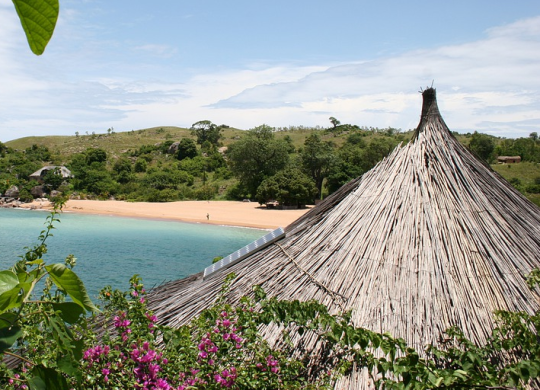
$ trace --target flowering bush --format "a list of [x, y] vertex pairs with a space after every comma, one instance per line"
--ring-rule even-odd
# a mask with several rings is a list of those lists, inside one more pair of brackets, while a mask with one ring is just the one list
[[[537, 387], [540, 376], [540, 345], [538, 341], [540, 314], [496, 312], [497, 326], [484, 346], [477, 346], [465, 338], [459, 329], [448, 329], [446, 341], [437, 346], [428, 346], [423, 359], [402, 340], [353, 326], [349, 314], [330, 315], [325, 306], [317, 302], [282, 301], [267, 298], [263, 290], [254, 285], [254, 298], [243, 297], [237, 305], [227, 304], [224, 299], [233, 276], [228, 277], [216, 303], [186, 325], [174, 330], [159, 324], [159, 319], [147, 309], [146, 293], [139, 277], [132, 277], [128, 293], [106, 287], [100, 294], [103, 305], [101, 314], [88, 317], [83, 314], [97, 311], [73, 269], [77, 260], [70, 254], [63, 264], [46, 265], [42, 258], [46, 252], [45, 242], [56, 220], [53, 212], [40, 238], [40, 244], [29, 250], [12, 269], [0, 271], [0, 353], [4, 360], [0, 367], [0, 387], [12, 390], [130, 389], [149, 390], [224, 389], [303, 389], [331, 387], [337, 376], [348, 371], [353, 364], [367, 368], [377, 388], [395, 389], [472, 388], [520, 388]], [[307, 330], [317, 334], [326, 354], [318, 367], [305, 367], [309, 357], [294, 349], [286, 330], [292, 330], [301, 337]], [[279, 349], [272, 349], [260, 334], [260, 326], [272, 323], [283, 326], [283, 338]], [[534, 270], [529, 279], [531, 289], [540, 284], [540, 271]], [[33, 297], [34, 287], [44, 279], [44, 288], [39, 300]], [[13, 359], [8, 366], [5, 358]]]
[[88, 346], [83, 355], [81, 370], [87, 374], [84, 380], [86, 388], [99, 389], [115, 388], [156, 389], [172, 389], [275, 388], [292, 388], [305, 387], [306, 382], [300, 374], [303, 367], [300, 362], [286, 357], [282, 352], [271, 350], [258, 332], [258, 314], [254, 309], [254, 303], [245, 297], [237, 308], [219, 301], [214, 307], [207, 310], [191, 323], [179, 329], [172, 329], [158, 325], [156, 316], [146, 308], [146, 294], [139, 278], [135, 276], [130, 280], [131, 288], [128, 294], [106, 288], [99, 295], [105, 303], [104, 315], [114, 327], [102, 337], [98, 343]]

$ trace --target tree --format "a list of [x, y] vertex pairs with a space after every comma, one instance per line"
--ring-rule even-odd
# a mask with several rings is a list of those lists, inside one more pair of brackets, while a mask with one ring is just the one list
[[260, 185], [257, 190], [256, 200], [261, 204], [263, 204], [270, 200], [277, 200], [281, 205], [288, 206], [296, 206], [300, 207], [311, 202], [317, 194], [317, 189], [313, 180], [297, 168], [290, 168], [279, 172], [273, 176], [266, 179]]
[[115, 172], [116, 176], [116, 181], [124, 184], [130, 181], [134, 178], [133, 172], [133, 168], [130, 160], [125, 157], [120, 157], [115, 163], [113, 167], [113, 171]]
[[102, 163], [106, 162], [107, 158], [107, 154], [105, 150], [98, 148], [88, 148], [85, 153], [86, 155], [86, 165], [90, 165], [95, 162]]
[[330, 142], [321, 140], [318, 134], [313, 133], [304, 141], [304, 147], [301, 154], [301, 163], [304, 169], [314, 181], [320, 195], [322, 195], [322, 189], [324, 180], [327, 176], [332, 166], [336, 161], [336, 156], [334, 152], [334, 145]]
[[334, 117], [330, 117], [329, 119], [333, 126], [333, 129], [336, 129], [337, 126], [341, 124], [341, 122]]
[[387, 156], [393, 151], [396, 146], [398, 142], [396, 139], [387, 137], [383, 137], [379, 138], [376, 138], [372, 140], [363, 153], [362, 170], [367, 171], [374, 167], [377, 163]]
[[227, 153], [231, 170], [236, 177], [240, 180], [240, 185], [247, 191], [247, 195], [254, 197], [261, 182], [266, 178], [272, 176], [285, 167], [289, 160], [289, 146], [287, 142], [281, 139], [276, 139], [272, 130], [268, 125], [262, 125], [248, 131], [241, 139], [230, 146]]
[[138, 158], [135, 163], [134, 168], [135, 172], [139, 173], [144, 172], [146, 172], [148, 163], [147, 162], [144, 158]]
[[35, 161], [42, 161], [40, 162], [50, 161], [51, 157], [51, 154], [48, 148], [44, 146], [41, 146], [34, 144], [32, 146], [25, 149], [25, 156], [28, 160]]
[[43, 178], [43, 183], [51, 190], [57, 190], [64, 181], [65, 180], [63, 176], [62, 177], [61, 169], [57, 167], [55, 168], [47, 171], [47, 172]]
[[492, 137], [484, 134], [481, 134], [475, 131], [470, 140], [469, 145], [469, 149], [475, 153], [479, 157], [486, 161], [489, 161], [495, 148], [495, 145]]
[[332, 166], [328, 175], [326, 183], [329, 193], [332, 193], [351, 180], [358, 177], [364, 173], [364, 161], [365, 143], [362, 138], [362, 142], [354, 143], [346, 142], [338, 152], [336, 163]]
[[198, 155], [196, 143], [192, 139], [186, 138], [182, 138], [178, 146], [177, 155], [178, 156], [176, 156], [178, 160], [182, 160], [186, 158], [193, 158], [197, 156]]
[[516, 153], [514, 154], [521, 156], [523, 161], [535, 161], [536, 159], [535, 157], [537, 148], [536, 147], [536, 143], [532, 137], [527, 138], [523, 137], [514, 140], [513, 144], [513, 148]]
[[217, 146], [221, 137], [221, 133], [223, 129], [229, 127], [226, 125], [217, 125], [208, 120], [204, 120], [195, 123], [190, 127], [191, 134], [197, 137], [197, 144], [202, 145], [205, 141], [209, 141], [212, 144]]

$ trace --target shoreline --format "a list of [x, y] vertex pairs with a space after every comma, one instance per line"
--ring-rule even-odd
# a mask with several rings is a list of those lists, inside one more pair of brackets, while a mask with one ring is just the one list
[[[279, 227], [284, 228], [309, 211], [312, 206], [304, 209], [286, 210], [267, 209], [254, 202], [228, 201], [183, 201], [158, 203], [140, 202], [131, 202], [111, 200], [68, 200], [62, 210], [66, 212], [85, 214], [118, 216], [135, 218], [159, 220], [167, 220], [185, 222], [263, 229], [275, 229]], [[21, 208], [36, 210], [46, 210], [51, 209], [50, 203], [47, 201], [21, 204]]]

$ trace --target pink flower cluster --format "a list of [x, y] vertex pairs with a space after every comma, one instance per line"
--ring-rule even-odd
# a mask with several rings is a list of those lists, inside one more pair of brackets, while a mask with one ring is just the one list
[[242, 344], [245, 340], [237, 334], [240, 330], [236, 325], [236, 320], [231, 320], [227, 312], [224, 311], [220, 313], [221, 319], [216, 320], [216, 328], [213, 329], [214, 333], [222, 333], [223, 341], [229, 341], [234, 343], [236, 348], [238, 349], [242, 348]]
[[[199, 352], [200, 350], [199, 355], [198, 355], [200, 359], [207, 359], [210, 355], [208, 354], [214, 354], [218, 352], [218, 349], [215, 343], [211, 340], [211, 336], [208, 332], [201, 340], [201, 341], [198, 346]], [[208, 364], [213, 365], [215, 360], [211, 359], [210, 358]]]
[[146, 315], [147, 319], [151, 322], [148, 325], [149, 328], [152, 329], [154, 328], [155, 324], [157, 321], [157, 317], [148, 313], [146, 313]]
[[177, 390], [186, 390], [194, 387], [198, 384], [202, 385], [206, 385], [208, 383], [202, 379], [197, 377], [197, 373], [198, 374], [200, 370], [194, 369], [192, 368], [190, 371], [190, 375], [186, 375], [185, 373], [180, 373], [179, 378], [182, 383], [183, 381], [183, 384], [178, 387]]
[[85, 351], [83, 355], [83, 359], [87, 361], [90, 367], [95, 363], [98, 363], [108, 355], [110, 351], [110, 347], [106, 345], [107, 346], [101, 347], [103, 346], [98, 345]]
[[214, 374], [214, 380], [223, 387], [228, 388], [232, 387], [237, 377], [236, 367], [232, 367], [229, 369], [224, 370], [220, 373], [218, 373]]
[[279, 361], [275, 359], [272, 355], [270, 355], [266, 357], [266, 365], [265, 365], [261, 363], [257, 363], [256, 366], [259, 369], [264, 372], [269, 370], [273, 373], [277, 374], [278, 373], [280, 369], [279, 365]]
[[121, 336], [123, 341], [126, 342], [128, 339], [128, 334], [131, 333], [131, 329], [129, 327], [130, 323], [131, 325], [131, 321], [127, 319], [126, 320], [127, 314], [124, 312], [119, 312], [119, 315], [114, 317], [114, 326], [118, 329], [122, 331]]
[[[240, 330], [236, 325], [236, 320], [231, 318], [230, 314], [223, 310], [220, 314], [212, 331], [205, 334], [198, 345], [199, 355], [199, 363], [205, 362], [210, 366], [217, 366], [216, 361], [218, 357], [219, 345], [227, 351], [231, 348], [230, 343], [234, 349], [241, 349], [245, 340], [239, 335]], [[234, 366], [227, 368], [214, 371], [209, 378], [213, 379], [216, 383], [225, 388], [229, 388], [233, 386], [238, 376], [236, 368]]]
[[143, 390], [168, 390], [173, 389], [164, 378], [159, 378], [158, 373], [160, 372], [161, 368], [160, 364], [165, 365], [168, 363], [167, 359], [163, 358], [162, 354], [150, 349], [148, 342], [144, 342], [141, 348], [134, 345], [131, 354], [131, 359], [137, 364], [133, 371], [138, 384], [136, 388]]
[[[83, 355], [83, 360], [87, 362], [89, 368], [91, 368], [97, 364], [102, 366], [101, 372], [103, 376], [103, 380], [105, 383], [109, 382], [109, 375], [111, 374], [111, 370], [113, 370], [112, 364], [107, 358], [111, 349], [108, 345], [102, 346], [98, 345], [85, 351]], [[121, 353], [120, 358], [125, 361], [126, 357]], [[114, 368], [118, 368], [119, 365], [122, 366], [122, 363], [116, 363]]]

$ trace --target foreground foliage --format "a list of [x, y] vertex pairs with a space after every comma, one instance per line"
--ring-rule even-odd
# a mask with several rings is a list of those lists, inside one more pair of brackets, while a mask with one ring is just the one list
[[[71, 254], [62, 264], [46, 265], [43, 258], [47, 251], [46, 241], [57, 223], [56, 210], [49, 218], [37, 245], [26, 252], [12, 269], [0, 272], [0, 348], [4, 361], [0, 368], [0, 387], [8, 389], [176, 389], [290, 389], [331, 388], [341, 375], [346, 375], [354, 365], [365, 368], [378, 388], [401, 389], [466, 388], [524, 388], [528, 385], [536, 386], [540, 373], [540, 349], [538, 341], [539, 314], [495, 312], [496, 328], [484, 346], [473, 345], [458, 328], [448, 329], [437, 345], [431, 345], [421, 352], [408, 347], [404, 340], [356, 327], [351, 323], [349, 313], [331, 315], [325, 306], [317, 302], [285, 301], [267, 297], [263, 289], [254, 286], [252, 297], [244, 297], [234, 306], [225, 300], [234, 275], [228, 277], [215, 303], [188, 324], [177, 329], [161, 325], [158, 318], [148, 309], [144, 287], [138, 275], [131, 278], [129, 291], [123, 292], [106, 287], [101, 291], [102, 313], [91, 302], [81, 281], [73, 271], [76, 260]], [[304, 335], [315, 334], [323, 347], [320, 357], [298, 349], [292, 341], [294, 334]], [[279, 326], [283, 329], [282, 338], [273, 347], [265, 340], [261, 331], [266, 326]], [[529, 277], [530, 288], [536, 288], [540, 280], [540, 271], [536, 270]], [[33, 298], [37, 286], [42, 288], [39, 298]]]

